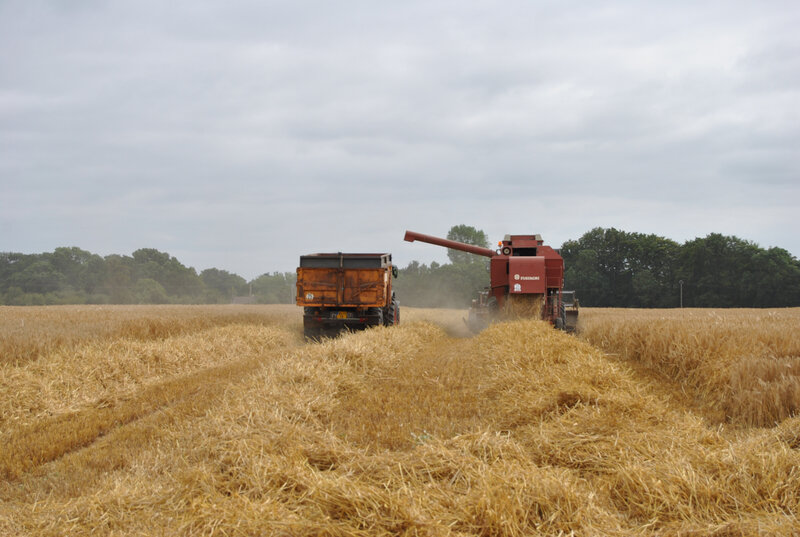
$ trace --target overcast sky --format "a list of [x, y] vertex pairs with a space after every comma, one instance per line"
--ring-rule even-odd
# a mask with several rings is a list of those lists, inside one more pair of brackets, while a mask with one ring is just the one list
[[717, 232], [800, 253], [800, 2], [792, 1], [430, 1], [302, 1], [0, 0], [0, 251], [36, 253], [72, 245], [104, 255], [149, 247], [168, 252], [199, 271], [215, 266], [250, 278], [272, 271], [294, 271], [300, 254], [328, 251], [390, 251], [401, 267], [413, 259], [446, 261], [445, 249], [402, 240], [405, 229], [443, 236], [455, 223], [476, 226], [496, 241], [506, 234], [540, 233], [554, 248], [598, 226], [660, 235], [682, 242]]

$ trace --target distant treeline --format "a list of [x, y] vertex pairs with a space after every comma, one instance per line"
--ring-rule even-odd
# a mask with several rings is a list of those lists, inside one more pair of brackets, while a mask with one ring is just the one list
[[488, 258], [465, 254], [478, 260], [472, 263], [453, 263], [441, 264], [434, 262], [428, 265], [413, 261], [404, 269], [400, 269], [398, 277], [392, 284], [402, 306], [460, 308], [467, 307], [480, 291], [489, 285], [489, 273], [487, 269]]
[[248, 296], [252, 293], [255, 301], [262, 303], [289, 303], [294, 301], [295, 273], [280, 273], [264, 274], [249, 282], [240, 276], [217, 268], [206, 269], [198, 274], [194, 269], [183, 265], [174, 257], [154, 249], [139, 249], [130, 256], [114, 255], [103, 257], [75, 247], [61, 247], [50, 253], [34, 254], [0, 253], [0, 304], [11, 305], [87, 304], [157, 304], [230, 303], [235, 296]]
[[733, 236], [726, 236], [716, 233], [681, 244], [660, 236], [626, 232], [614, 229], [595, 228], [578, 239], [565, 242], [560, 250], [565, 263], [565, 288], [575, 289], [582, 305], [602, 307], [641, 307], [645, 308], [678, 307], [683, 302], [684, 307], [773, 307], [800, 306], [800, 262], [785, 250], [777, 247], [764, 249], [753, 243]]
[[[565, 242], [559, 250], [565, 261], [565, 289], [575, 289], [582, 305], [598, 307], [678, 307], [682, 304], [686, 307], [773, 307], [800, 306], [800, 261], [781, 248], [764, 249], [753, 243], [736, 237], [713, 234], [681, 244], [660, 236], [626, 232], [614, 229], [595, 228], [578, 239]], [[296, 276], [294, 272], [264, 274], [249, 282], [235, 274], [214, 267], [198, 273], [168, 254], [154, 249], [139, 249], [130, 256], [112, 255], [104, 257], [73, 247], [40, 254], [0, 253], [0, 304], [13, 305], [76, 304], [107, 304], [229, 303], [237, 296], [253, 296], [257, 303], [294, 303]], [[401, 270], [393, 286], [402, 305], [422, 307], [466, 307], [478, 292], [489, 285], [488, 259], [448, 249], [450, 263], [425, 265], [415, 260]], [[472, 227], [462, 225], [451, 228], [448, 238], [485, 247], [489, 245], [485, 233]]]

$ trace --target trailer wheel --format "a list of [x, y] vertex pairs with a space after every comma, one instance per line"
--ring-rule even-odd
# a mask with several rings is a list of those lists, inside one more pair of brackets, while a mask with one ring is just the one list
[[[385, 308], [379, 307], [371, 307], [366, 310], [366, 319], [364, 323], [357, 327], [361, 329], [368, 328], [378, 326], [383, 326], [385, 322]], [[349, 328], [357, 328], [352, 326]]]
[[384, 326], [391, 326], [395, 324], [399, 324], [399, 305], [396, 299], [393, 294], [393, 296], [389, 306], [388, 305], [384, 314]]

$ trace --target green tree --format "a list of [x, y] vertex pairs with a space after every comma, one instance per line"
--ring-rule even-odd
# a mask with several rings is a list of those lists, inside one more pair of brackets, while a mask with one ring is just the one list
[[219, 303], [230, 302], [234, 296], [243, 295], [247, 292], [247, 283], [242, 277], [224, 270], [212, 268], [204, 270], [200, 274], [200, 278], [207, 289], [206, 298], [206, 302], [215, 302]]
[[31, 264], [38, 259], [39, 256], [10, 252], [2, 252], [0, 255], [0, 290], [8, 290], [12, 285], [11, 280], [12, 276], [24, 270]]
[[21, 288], [16, 286], [9, 286], [6, 291], [2, 298], [3, 298], [2, 302], [6, 305], [24, 305], [24, 298], [25, 294]]
[[659, 236], [625, 232], [614, 229], [595, 228], [574, 241], [566, 241], [560, 250], [565, 263], [565, 287], [574, 289], [583, 304], [595, 306], [646, 307], [677, 306], [677, 295], [674, 284], [679, 244]]
[[160, 283], [168, 294], [175, 298], [201, 295], [204, 290], [203, 283], [193, 268], [187, 267], [180, 263], [176, 258], [155, 249], [146, 248], [138, 250], [132, 253], [135, 279], [147, 278], [152, 279]]
[[294, 303], [296, 290], [296, 273], [292, 272], [274, 272], [271, 274], [266, 273], [251, 281], [253, 292], [256, 296], [259, 303], [283, 303], [285, 304]]
[[599, 269], [600, 265], [597, 252], [589, 248], [581, 248], [578, 241], [567, 241], [561, 249], [561, 253], [565, 261], [565, 288], [576, 291], [581, 303], [588, 305], [601, 305], [609, 294], [607, 288], [607, 283]]
[[633, 246], [630, 251], [629, 268], [631, 272], [632, 297], [630, 305], [636, 307], [673, 307], [679, 305], [679, 295], [675, 275], [680, 247], [677, 242], [655, 235], [646, 235], [632, 232], [629, 236]]
[[105, 257], [105, 277], [103, 287], [104, 294], [109, 297], [109, 302], [115, 304], [123, 304], [134, 302], [133, 289], [134, 280], [133, 277], [133, 259], [127, 256], [123, 256], [116, 254], [112, 254]]
[[758, 255], [762, 250], [755, 244], [736, 237], [713, 233], [703, 238], [698, 238], [684, 244], [681, 250], [680, 261], [680, 278], [684, 280], [684, 305], [698, 307], [747, 307], [755, 305], [756, 298], [753, 292], [752, 282], [768, 275], [758, 273], [756, 266]]
[[443, 307], [460, 308], [467, 307], [480, 291], [489, 285], [489, 274], [485, 263], [448, 264], [440, 265], [433, 261], [430, 266], [413, 261], [407, 267], [399, 269], [399, 277], [393, 282], [393, 287], [402, 303], [410, 306], [425, 307]]
[[92, 293], [101, 282], [103, 277], [103, 263], [101, 257], [76, 247], [59, 247], [52, 253], [51, 263], [58, 272], [63, 276], [65, 284], [73, 289]]
[[149, 278], [142, 278], [136, 282], [133, 293], [137, 303], [142, 304], [164, 304], [169, 302], [169, 299], [165, 290], [161, 284], [154, 280]]
[[774, 247], [767, 250], [761, 250], [753, 256], [749, 269], [743, 276], [743, 281], [748, 298], [754, 307], [778, 307], [797, 306], [800, 302], [800, 263], [786, 250]]
[[422, 264], [417, 261], [411, 261], [405, 269], [400, 267], [398, 277], [393, 283], [393, 288], [403, 304], [422, 307], [434, 307], [429, 300], [434, 296], [436, 282], [430, 277], [431, 270], [426, 264]]
[[[488, 237], [484, 231], [463, 224], [451, 227], [447, 235], [447, 239], [467, 244], [488, 248], [489, 244]], [[481, 256], [458, 250], [452, 249], [448, 249], [447, 253], [448, 257], [453, 264], [458, 264], [483, 263], [485, 259]]]
[[40, 259], [27, 266], [24, 270], [12, 274], [9, 280], [10, 285], [19, 287], [26, 293], [35, 293], [42, 294], [58, 290], [62, 285], [64, 280], [63, 276], [51, 263], [48, 259], [40, 256]]
[[[582, 303], [595, 306], [618, 305], [628, 305], [632, 288], [628, 261], [629, 257], [630, 245], [625, 233], [615, 229], [594, 228], [576, 241], [566, 241], [560, 250], [568, 271], [580, 252], [587, 250], [594, 253], [583, 256], [580, 271], [568, 272], [567, 287], [576, 291]], [[575, 278], [582, 275], [582, 279]]]

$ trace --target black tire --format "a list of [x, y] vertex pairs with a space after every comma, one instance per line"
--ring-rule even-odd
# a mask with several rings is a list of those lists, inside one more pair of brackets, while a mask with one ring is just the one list
[[399, 305], [396, 299], [393, 294], [393, 296], [389, 306], [388, 305], [384, 312], [383, 323], [386, 326], [391, 326], [399, 323]]
[[[364, 328], [375, 326], [380, 326], [384, 325], [385, 319], [385, 308], [375, 307], [367, 309], [367, 315], [370, 319], [365, 323]], [[377, 317], [377, 320], [373, 321], [372, 319]]]
[[559, 311], [559, 316], [556, 320], [556, 328], [566, 331], [567, 330], [566, 317], [566, 313], [564, 305], [562, 304]]
[[310, 318], [316, 314], [315, 308], [311, 307], [304, 307], [304, 328], [304, 336], [306, 340], [317, 340], [319, 337], [321, 332], [321, 328], [314, 323], [310, 323]]

